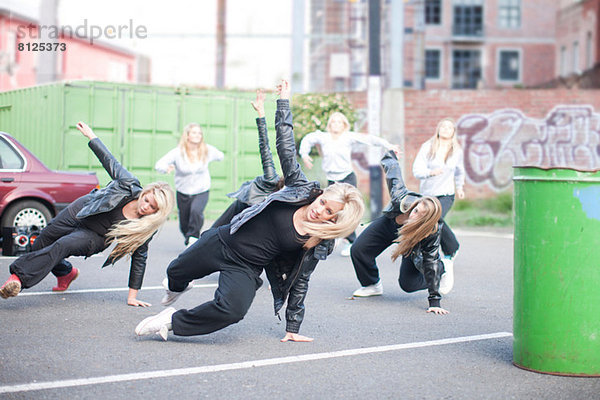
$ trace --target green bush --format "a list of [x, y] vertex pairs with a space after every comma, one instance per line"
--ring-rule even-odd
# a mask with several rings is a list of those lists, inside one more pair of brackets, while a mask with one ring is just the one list
[[496, 212], [503, 213], [511, 213], [513, 206], [513, 196], [511, 192], [505, 192], [493, 198], [487, 199], [485, 201], [485, 208], [489, 209]]
[[318, 130], [325, 131], [327, 124], [327, 120], [332, 113], [337, 111], [343, 113], [348, 119], [352, 127], [357, 119], [356, 112], [347, 98], [341, 94], [302, 94], [294, 95], [291, 107], [294, 117], [294, 130], [296, 145], [308, 133]]
[[512, 192], [506, 192], [500, 194], [495, 197], [487, 199], [465, 200], [457, 200], [449, 213], [445, 219], [451, 226], [496, 226], [507, 227], [513, 225], [512, 207], [513, 209]]

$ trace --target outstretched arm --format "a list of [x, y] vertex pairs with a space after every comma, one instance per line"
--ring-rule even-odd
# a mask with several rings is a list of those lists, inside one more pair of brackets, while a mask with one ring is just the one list
[[264, 107], [265, 95], [263, 91], [259, 89], [258, 89], [256, 93], [256, 100], [251, 102], [253, 108], [257, 111], [258, 115], [258, 118], [264, 118], [265, 116]]
[[276, 172], [270, 149], [264, 109], [265, 94], [261, 89], [257, 90], [256, 101], [251, 102], [252, 106], [258, 113], [258, 117], [256, 120], [258, 132], [259, 148], [263, 170], [264, 180], [276, 182], [279, 178]]
[[439, 287], [443, 270], [443, 265], [440, 260], [439, 253], [441, 236], [440, 232], [442, 224], [438, 224], [438, 230], [434, 233], [421, 241], [422, 261], [423, 273], [429, 294], [428, 298], [429, 306], [426, 312], [441, 315], [449, 314], [449, 311], [441, 307], [440, 303], [441, 299], [441, 295], [439, 291]]
[[78, 122], [76, 126], [79, 131], [86, 137], [90, 140], [97, 138], [93, 131], [88, 125], [81, 121], [79, 122]]
[[288, 340], [302, 342], [312, 341], [313, 339], [298, 334], [305, 312], [304, 302], [307, 294], [310, 276], [316, 267], [318, 260], [309, 255], [309, 260], [304, 262], [300, 267], [301, 271], [295, 282], [292, 285], [288, 293], [286, 312], [286, 336], [280, 341], [284, 342]]
[[178, 154], [180, 150], [176, 148], [171, 150], [157, 161], [155, 164], [155, 170], [161, 173], [166, 174], [170, 173], [175, 170], [176, 160]]
[[276, 147], [284, 177], [286, 186], [295, 186], [308, 181], [296, 159], [296, 150], [293, 131], [293, 120], [289, 105], [290, 89], [289, 84], [286, 80], [282, 80], [281, 84], [277, 86], [277, 91], [281, 98], [277, 101], [277, 109], [276, 113], [275, 124], [277, 135]]
[[359, 143], [381, 147], [389, 151], [390, 150], [394, 151], [398, 155], [403, 154], [400, 146], [392, 144], [383, 138], [374, 135], [368, 134], [359, 133], [351, 131], [347, 132], [351, 137], [354, 142]]
[[308, 169], [312, 169], [313, 165], [313, 160], [309, 154], [312, 147], [318, 144], [321, 144], [321, 140], [323, 133], [320, 131], [314, 131], [304, 136], [300, 143], [299, 148], [299, 153], [305, 165]]
[[78, 130], [86, 137], [90, 140], [88, 145], [109, 175], [113, 180], [129, 178], [135, 178], [126, 168], [121, 165], [119, 161], [114, 157], [98, 137], [94, 133], [92, 129], [88, 125], [81, 121], [76, 124]]

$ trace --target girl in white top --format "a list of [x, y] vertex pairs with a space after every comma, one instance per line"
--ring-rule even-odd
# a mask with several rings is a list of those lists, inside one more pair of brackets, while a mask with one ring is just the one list
[[185, 238], [185, 245], [193, 243], [197, 240], [204, 222], [204, 210], [208, 201], [211, 182], [208, 166], [211, 161], [221, 161], [225, 155], [215, 147], [205, 143], [201, 127], [196, 123], [191, 123], [185, 126], [178, 147], [174, 148], [156, 162], [155, 169], [161, 173], [169, 173], [175, 170], [175, 183], [180, 229]]
[[[307, 134], [300, 142], [299, 153], [305, 165], [310, 170], [313, 166], [312, 159], [309, 154], [313, 146], [320, 145], [323, 159], [322, 168], [325, 173], [329, 185], [339, 182], [348, 183], [357, 186], [357, 178], [353, 171], [351, 160], [352, 146], [356, 144], [363, 144], [380, 146], [388, 150], [400, 151], [398, 146], [392, 145], [382, 138], [350, 131], [350, 124], [345, 115], [340, 112], [334, 112], [329, 118], [325, 132], [318, 130]], [[345, 256], [350, 256], [350, 247], [357, 235], [353, 232], [347, 239], [349, 243], [340, 253]]]
[[[463, 189], [465, 181], [465, 173], [462, 149], [457, 139], [455, 122], [448, 118], [444, 118], [438, 123], [435, 134], [421, 146], [413, 164], [413, 175], [420, 180], [420, 194], [438, 197], [442, 206], [442, 220], [453, 205], [456, 194], [460, 200], [466, 196]], [[459, 244], [454, 234], [448, 225], [443, 221], [441, 233], [441, 248], [445, 256], [444, 261], [446, 273], [453, 275], [453, 261], [459, 248]], [[449, 276], [444, 279], [451, 287], [453, 283], [453, 276]], [[446, 292], [450, 290], [446, 288]]]
[[398, 150], [397, 146], [392, 145], [383, 138], [350, 131], [350, 124], [345, 115], [339, 112], [334, 112], [329, 118], [325, 132], [318, 130], [307, 134], [300, 143], [299, 153], [303, 160], [306, 167], [312, 169], [312, 159], [309, 155], [311, 148], [317, 144], [321, 146], [323, 159], [322, 164], [322, 168], [329, 182], [340, 182], [347, 178], [353, 171], [351, 159], [352, 146], [356, 144], [378, 145], [388, 150]]

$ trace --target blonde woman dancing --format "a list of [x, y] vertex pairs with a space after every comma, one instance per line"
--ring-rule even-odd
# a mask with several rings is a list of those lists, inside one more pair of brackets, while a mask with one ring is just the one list
[[269, 196], [262, 202], [249, 207], [233, 218], [232, 223], [206, 231], [198, 241], [172, 262], [167, 269], [168, 289], [162, 304], [169, 305], [188, 289], [191, 281], [220, 271], [218, 287], [215, 292], [214, 299], [189, 310], [170, 307], [159, 314], [143, 320], [135, 329], [137, 335], [159, 334], [166, 341], [169, 330], [180, 336], [203, 335], [222, 329], [243, 319], [252, 303], [257, 289], [262, 285], [261, 272], [265, 269], [274, 299], [274, 306], [276, 315], [286, 302], [286, 333], [282, 341], [311, 341], [311, 338], [298, 334], [305, 312], [304, 302], [308, 289], [308, 281], [319, 260], [325, 259], [333, 247], [332, 239], [346, 236], [356, 228], [364, 211], [364, 205], [360, 191], [348, 184], [334, 184], [321, 191], [318, 182], [312, 182], [307, 179], [296, 160], [291, 111], [289, 107], [289, 84], [285, 80], [278, 88], [280, 95], [277, 105], [275, 125], [277, 134], [276, 145], [286, 186]]
[[141, 287], [145, 270], [149, 243], [158, 229], [166, 220], [174, 206], [174, 195], [168, 183], [158, 182], [142, 187], [138, 179], [122, 166], [85, 123], [79, 122], [76, 127], [89, 139], [89, 146], [113, 180], [103, 189], [96, 189], [87, 195], [80, 197], [59, 213], [42, 231], [32, 246], [32, 251], [20, 257], [10, 265], [11, 276], [0, 289], [0, 296], [4, 298], [17, 296], [22, 289], [30, 288], [38, 283], [51, 272], [57, 277], [57, 286], [53, 287], [53, 291], [65, 291], [79, 275], [79, 270], [64, 259], [70, 256], [89, 256], [101, 252], [113, 242], [117, 244], [102, 267], [112, 264], [127, 254], [131, 257], [127, 305], [147, 307], [151, 305], [136, 298]]

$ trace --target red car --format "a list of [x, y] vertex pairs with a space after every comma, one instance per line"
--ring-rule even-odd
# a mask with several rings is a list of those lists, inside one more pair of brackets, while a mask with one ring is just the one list
[[13, 137], [6, 133], [0, 131], [0, 223], [2, 227], [21, 226], [28, 226], [43, 229], [57, 213], [79, 197], [88, 193], [94, 188], [99, 187], [99, 182], [94, 172], [59, 172], [50, 170], [36, 157]]

